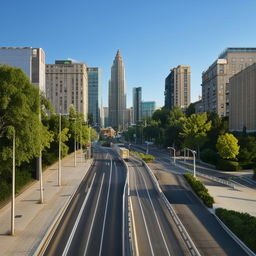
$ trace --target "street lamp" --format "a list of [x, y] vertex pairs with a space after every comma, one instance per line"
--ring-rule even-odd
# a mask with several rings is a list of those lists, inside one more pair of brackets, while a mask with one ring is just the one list
[[192, 152], [193, 156], [193, 176], [196, 177], [196, 168], [195, 161], [196, 151], [188, 148], [185, 148], [189, 151]]
[[[176, 162], [176, 151], [174, 147], [168, 147], [168, 149], [173, 150], [173, 156], [174, 166]], [[170, 154], [171, 156], [171, 151]]]
[[76, 167], [76, 118], [70, 118], [70, 120], [74, 120], [74, 131], [75, 129], [74, 134], [74, 167]]
[[58, 186], [61, 186], [61, 112], [59, 115], [59, 155], [58, 170]]
[[15, 129], [13, 129], [13, 161], [12, 178], [12, 195], [11, 212], [11, 235], [14, 235], [14, 226], [15, 222], [14, 224], [15, 216]]

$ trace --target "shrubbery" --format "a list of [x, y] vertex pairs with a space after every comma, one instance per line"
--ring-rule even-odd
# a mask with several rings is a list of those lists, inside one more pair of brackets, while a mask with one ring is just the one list
[[153, 162], [155, 160], [154, 156], [149, 154], [145, 154], [135, 151], [130, 151], [142, 159], [143, 161], [148, 162]]
[[253, 179], [255, 179], [256, 181], [256, 167], [254, 167], [253, 172]]
[[233, 161], [229, 160], [219, 159], [219, 160], [216, 165], [216, 168], [220, 170], [229, 171], [237, 171], [241, 170], [241, 167], [238, 162]]
[[218, 208], [217, 210], [216, 208], [216, 214], [229, 228], [233, 233], [239, 237], [252, 251], [256, 252], [256, 217], [251, 216], [247, 213], [242, 213], [230, 210], [227, 210], [222, 208]]
[[192, 174], [186, 173], [184, 176], [192, 188], [195, 192], [202, 200], [206, 206], [212, 208], [214, 201], [213, 197], [208, 193], [208, 190], [201, 181], [197, 180]]
[[214, 164], [216, 164], [218, 160], [218, 158], [219, 158], [217, 153], [215, 153], [217, 152], [211, 149], [207, 148], [203, 150], [202, 151], [200, 155], [201, 160], [207, 163]]

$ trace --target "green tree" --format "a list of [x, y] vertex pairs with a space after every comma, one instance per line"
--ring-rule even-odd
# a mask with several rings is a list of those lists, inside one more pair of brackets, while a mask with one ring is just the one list
[[216, 147], [220, 155], [223, 159], [235, 159], [239, 152], [239, 148], [238, 141], [234, 135], [232, 134], [227, 133], [223, 135], [220, 135], [217, 141]]
[[186, 116], [189, 117], [193, 114], [195, 114], [195, 103], [191, 103], [188, 107], [185, 112]]
[[202, 113], [200, 114], [193, 114], [188, 118], [183, 120], [182, 125], [182, 132], [180, 132], [180, 134], [184, 139], [184, 146], [198, 150], [198, 154], [199, 156], [199, 151], [202, 146], [204, 145], [207, 140], [207, 132], [210, 130], [211, 126], [211, 121], [208, 121], [206, 113]]

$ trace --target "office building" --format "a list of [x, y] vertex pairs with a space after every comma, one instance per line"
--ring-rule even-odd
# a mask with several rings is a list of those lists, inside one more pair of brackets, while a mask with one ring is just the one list
[[156, 109], [156, 102], [154, 101], [143, 101], [142, 104], [142, 119], [148, 118], [152, 117], [153, 114]]
[[202, 102], [204, 111], [211, 111], [216, 113], [220, 116], [224, 116], [229, 115], [229, 89], [227, 85], [229, 82], [230, 77], [231, 77], [256, 61], [256, 48], [227, 48], [224, 52], [219, 55], [218, 59], [214, 61], [212, 65], [205, 71], [202, 74]]
[[141, 122], [142, 108], [141, 110], [142, 94], [142, 88], [140, 87], [136, 87], [134, 88], [133, 89], [133, 115], [134, 115], [133, 119], [135, 124], [139, 124]]
[[256, 132], [256, 63], [254, 63], [233, 76], [229, 80], [229, 90], [230, 92], [229, 97], [230, 103], [229, 124], [229, 129], [233, 131], [243, 131], [245, 128], [247, 132]]
[[103, 127], [107, 128], [108, 126], [109, 128], [109, 118], [108, 107], [103, 107], [103, 118], [104, 122], [103, 120], [104, 124], [103, 122]]
[[109, 125], [118, 130], [123, 130], [125, 126], [125, 122], [126, 100], [126, 93], [125, 74], [123, 61], [120, 52], [120, 50], [118, 50], [114, 60], [113, 63], [111, 70], [111, 78], [109, 82]]
[[0, 65], [7, 65], [20, 68], [25, 72], [27, 76], [30, 80], [32, 84], [38, 87], [40, 91], [45, 92], [45, 54], [42, 48], [22, 47], [0, 47]]
[[165, 108], [169, 109], [169, 110], [176, 106], [180, 107], [181, 109], [185, 109], [189, 106], [190, 102], [190, 74], [191, 76], [190, 66], [186, 65], [180, 65], [175, 68], [172, 68], [170, 74], [166, 77], [165, 82]]
[[73, 105], [77, 113], [83, 113], [85, 120], [87, 120], [88, 112], [88, 83], [87, 68], [84, 63], [74, 63], [70, 60], [56, 60], [54, 64], [46, 64], [46, 95], [48, 99], [53, 103], [54, 109], [56, 113], [60, 113], [64, 115], [68, 115], [70, 106]]
[[202, 103], [202, 99], [197, 100], [199, 101], [194, 102], [195, 112], [197, 114], [205, 112], [204, 111], [203, 104]]
[[102, 112], [101, 114], [102, 108], [102, 78], [101, 69], [97, 67], [89, 67], [87, 68], [88, 76], [88, 114], [93, 116], [92, 117], [93, 123], [93, 127], [101, 127], [101, 120]]

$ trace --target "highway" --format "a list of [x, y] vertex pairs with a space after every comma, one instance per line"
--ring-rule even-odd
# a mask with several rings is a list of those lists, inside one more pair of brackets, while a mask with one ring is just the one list
[[73, 198], [48, 244], [43, 255], [77, 255], [122, 255], [122, 198], [126, 174], [126, 169], [120, 161], [115, 153], [110, 149], [97, 147], [94, 153], [95, 160], [93, 165], [89, 170]]
[[129, 199], [131, 214], [134, 246], [134, 255], [171, 255], [175, 256], [182, 255], [191, 255], [167, 208], [159, 194], [156, 190], [152, 181], [146, 169], [141, 164], [141, 162], [130, 158], [129, 162], [127, 163], [129, 168], [129, 180], [130, 194]]
[[201, 255], [209, 256], [222, 255], [231, 255], [238, 256], [247, 255], [241, 248], [224, 230], [219, 224], [211, 213], [207, 210], [193, 193], [185, 181], [181, 174], [185, 171], [170, 163], [170, 157], [167, 161], [165, 155], [156, 150], [151, 150], [151, 152], [156, 158], [155, 162], [149, 165], [154, 172], [163, 191], [169, 201], [195, 244]]

